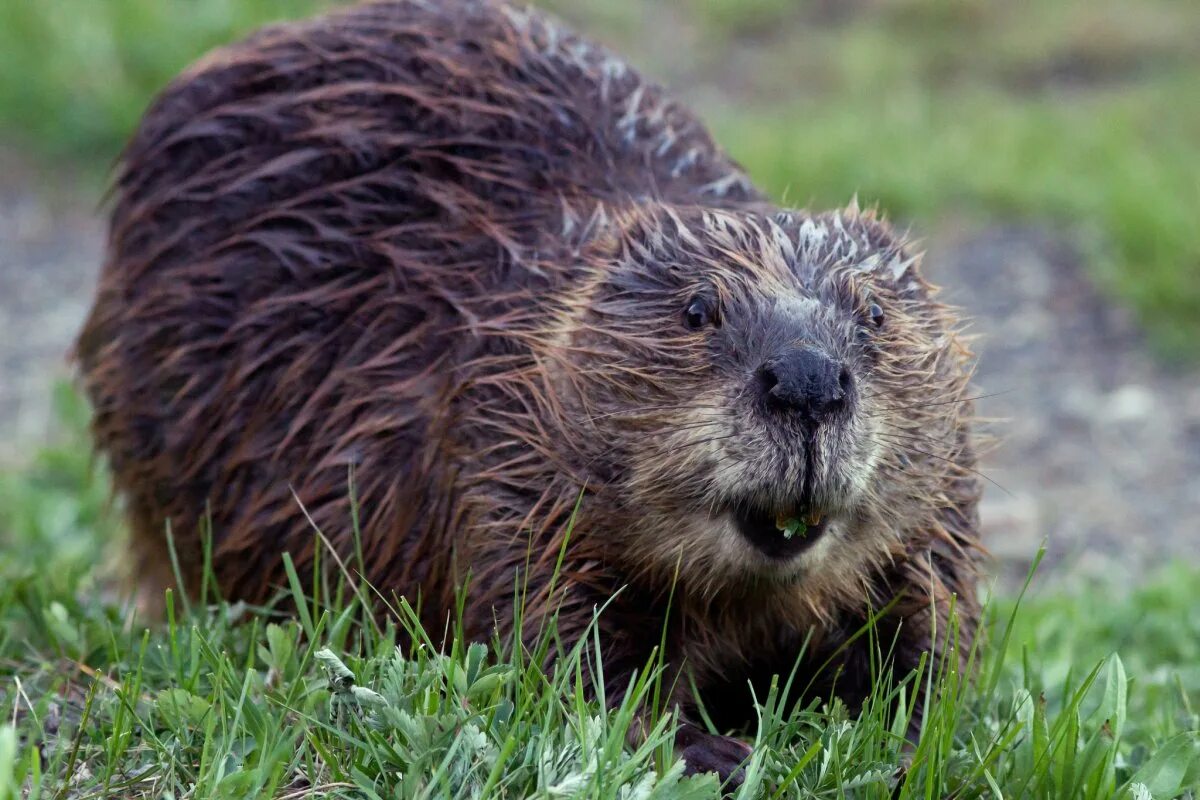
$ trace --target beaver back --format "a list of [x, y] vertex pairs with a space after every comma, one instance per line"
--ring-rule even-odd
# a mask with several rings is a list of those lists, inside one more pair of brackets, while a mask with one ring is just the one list
[[475, 0], [431, 5], [417, 0], [363, 5], [319, 20], [271, 27], [202, 60], [174, 81], [152, 105], [123, 156], [116, 179], [107, 257], [97, 299], [76, 346], [86, 389], [95, 407], [94, 432], [130, 508], [142, 581], [169, 583], [163, 526], [170, 521], [187, 578], [196, 579], [206, 529], [214, 536], [214, 562], [221, 586], [258, 601], [280, 580], [279, 554], [287, 550], [300, 565], [313, 559], [312, 526], [295, 512], [298, 498], [317, 526], [339, 541], [349, 535], [348, 469], [356, 467], [369, 572], [394, 584], [448, 586], [451, 517], [456, 513], [454, 455], [489, 444], [455, 440], [455, 398], [470, 380], [472, 363], [521, 349], [502, 335], [479, 336], [480, 327], [502, 331], [512, 313], [529, 313], [528, 297], [571, 281], [566, 250], [588, 204], [659, 200], [729, 206], [761, 199], [735, 164], [718, 151], [700, 123], [621, 61], [537, 15]]

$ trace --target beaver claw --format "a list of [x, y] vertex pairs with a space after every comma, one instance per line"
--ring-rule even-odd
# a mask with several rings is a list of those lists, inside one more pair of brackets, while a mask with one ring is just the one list
[[676, 733], [676, 746], [685, 762], [685, 774], [690, 775], [713, 772], [717, 774], [727, 795], [737, 789], [745, 780], [743, 765], [753, 752], [750, 746], [739, 740], [729, 737], [710, 734], [691, 724], [683, 723]]

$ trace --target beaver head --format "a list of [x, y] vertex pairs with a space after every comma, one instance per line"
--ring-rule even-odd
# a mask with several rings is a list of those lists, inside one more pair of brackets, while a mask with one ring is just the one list
[[803, 213], [756, 214], [658, 207], [630, 210], [581, 254], [585, 276], [561, 303], [555, 381], [570, 420], [563, 430], [586, 455], [587, 480], [604, 496], [605, 533], [620, 529], [609, 550], [633, 572], [669, 572], [717, 588], [738, 581], [758, 584], [799, 581], [848, 585], [847, 574], [882, 558], [916, 526], [930, 526], [964, 447], [958, 408], [966, 385], [966, 351], [952, 330], [952, 319], [917, 272], [916, 259], [887, 226], [855, 208], [814, 217]]

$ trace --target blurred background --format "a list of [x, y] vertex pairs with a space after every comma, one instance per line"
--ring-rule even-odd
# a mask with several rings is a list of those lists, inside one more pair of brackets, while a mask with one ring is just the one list
[[[1043, 539], [1056, 575], [1102, 574], [1130, 581], [1173, 558], [1200, 564], [1200, 5], [1192, 0], [586, 0], [547, 0], [546, 5], [696, 106], [722, 142], [764, 187], [790, 206], [844, 205], [853, 195], [878, 206], [925, 243], [928, 273], [969, 316], [979, 358], [977, 391], [999, 445], [984, 458], [986, 537], [1007, 580], [1023, 575]], [[103, 246], [102, 196], [107, 170], [149, 99], [175, 72], [201, 53], [269, 20], [307, 15], [331, 3], [303, 0], [0, 0], [0, 533], [12, 537], [86, 548], [70, 531], [95, 528], [104, 504], [104, 479], [91, 469], [82, 429], [87, 411], [66, 385], [65, 353], [88, 305]]]

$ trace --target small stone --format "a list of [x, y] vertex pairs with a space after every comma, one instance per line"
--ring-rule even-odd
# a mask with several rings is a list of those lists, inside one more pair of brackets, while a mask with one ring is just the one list
[[1134, 422], [1139, 422], [1150, 416], [1156, 404], [1156, 396], [1144, 386], [1135, 384], [1127, 384], [1112, 392], [1108, 397], [1105, 404], [1105, 416], [1107, 420], [1115, 423]]
[[981, 532], [984, 545], [999, 561], [1028, 563], [1032, 560], [1046, 535], [1037, 502], [1032, 496], [1023, 493], [1000, 496], [987, 492], [980, 506]]

